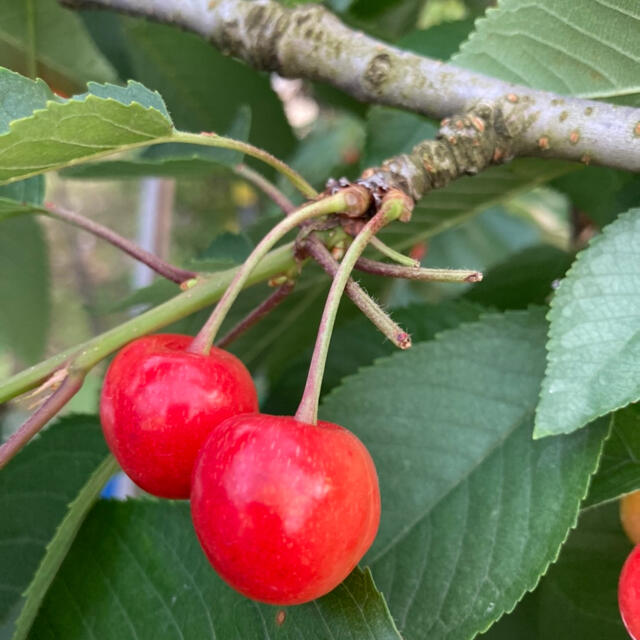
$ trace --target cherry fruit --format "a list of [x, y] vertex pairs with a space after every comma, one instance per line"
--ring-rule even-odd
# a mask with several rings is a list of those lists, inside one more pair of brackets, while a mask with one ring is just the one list
[[618, 587], [618, 600], [621, 616], [627, 630], [634, 640], [640, 640], [640, 545], [636, 545], [627, 558], [623, 566], [619, 580]]
[[380, 513], [380, 496], [375, 466], [366, 448], [354, 434], [339, 425], [319, 421], [316, 426], [289, 417], [254, 414], [229, 418], [212, 432], [198, 455], [192, 479], [191, 507], [195, 530], [206, 554], [214, 568], [231, 586], [252, 599], [279, 605], [299, 604], [322, 596], [338, 585], [353, 569], [373, 542], [378, 528]]
[[226, 351], [213, 347], [207, 356], [186, 351], [194, 338], [185, 335], [159, 334], [137, 339], [123, 348], [112, 362], [105, 377], [100, 404], [100, 413], [103, 430], [107, 444], [125, 472], [144, 490], [159, 497], [174, 498], [189, 498], [190, 480], [197, 453], [209, 434], [220, 423], [235, 414], [258, 411], [257, 394], [250, 374], [238, 359]]

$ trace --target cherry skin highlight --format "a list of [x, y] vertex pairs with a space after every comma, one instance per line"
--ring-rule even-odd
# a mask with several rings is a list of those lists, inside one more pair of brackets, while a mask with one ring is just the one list
[[640, 545], [636, 545], [624, 563], [621, 573], [618, 586], [618, 600], [621, 617], [628, 632], [634, 640], [640, 640]]
[[249, 598], [276, 605], [301, 604], [326, 594], [339, 584], [355, 567], [374, 540], [380, 519], [380, 496], [375, 466], [366, 448], [355, 435], [338, 425], [327, 422], [311, 425], [289, 417], [254, 414], [233, 417], [218, 426], [210, 435], [198, 456], [192, 479], [191, 510], [195, 529], [202, 546], [213, 567], [226, 582]]
[[104, 381], [100, 404], [100, 413], [103, 430], [107, 444], [125, 472], [144, 490], [156, 496], [170, 498], [189, 498], [192, 471], [198, 451], [212, 430], [230, 416], [258, 410], [257, 395], [251, 376], [242, 363], [230, 353], [213, 347], [207, 356], [186, 351], [194, 338], [185, 335], [158, 334], [137, 339], [124, 347], [111, 363]]

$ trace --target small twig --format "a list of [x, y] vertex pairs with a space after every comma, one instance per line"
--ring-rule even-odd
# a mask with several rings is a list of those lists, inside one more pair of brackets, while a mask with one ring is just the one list
[[84, 373], [74, 373], [68, 375], [57, 390], [36, 410], [0, 448], [0, 470], [4, 467], [15, 454], [50, 420], [58, 413], [81, 388], [84, 380]]
[[446, 282], [465, 282], [476, 283], [482, 281], [483, 275], [481, 272], [473, 270], [462, 270], [436, 269], [412, 267], [406, 267], [384, 263], [364, 258], [360, 258], [356, 263], [355, 268], [360, 271], [386, 277], [407, 279], [421, 281]]
[[295, 210], [295, 205], [274, 185], [258, 172], [243, 164], [238, 164], [232, 169], [236, 174], [245, 179], [259, 189], [266, 195], [287, 215]]
[[160, 275], [178, 284], [195, 277], [197, 273], [176, 267], [170, 264], [108, 228], [77, 213], [70, 211], [51, 203], [45, 203], [43, 207], [34, 210], [66, 222], [84, 230], [108, 242], [137, 260], [143, 263]]
[[295, 285], [295, 280], [289, 280], [279, 287], [259, 305], [240, 321], [225, 335], [217, 341], [216, 346], [221, 348], [225, 347], [254, 325], [261, 319], [280, 304], [291, 292]]
[[[362, 288], [357, 282], [350, 278], [347, 282], [345, 291], [349, 297], [360, 310], [374, 325], [388, 339], [396, 346], [401, 349], [408, 349], [411, 345], [411, 339], [408, 333], [401, 328]], [[333, 278], [338, 270], [339, 264], [322, 242], [315, 234], [311, 234], [304, 239], [304, 249], [323, 269], [327, 274]]]
[[390, 247], [377, 237], [373, 237], [369, 243], [371, 247], [390, 259], [399, 264], [408, 267], [415, 268], [420, 266], [420, 263], [412, 258], [401, 253]]

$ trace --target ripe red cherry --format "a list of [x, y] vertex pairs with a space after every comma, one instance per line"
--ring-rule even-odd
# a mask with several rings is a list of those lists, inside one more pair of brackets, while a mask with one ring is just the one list
[[130, 343], [119, 352], [108, 369], [103, 386], [100, 405], [101, 422], [107, 444], [125, 472], [144, 490], [159, 497], [174, 498], [189, 498], [190, 480], [197, 453], [209, 434], [219, 423], [236, 414], [256, 411], [258, 406], [256, 390], [250, 375], [242, 363], [232, 354], [214, 347], [208, 356], [186, 351], [193, 338], [189, 336], [164, 334], [143, 337]]
[[636, 545], [624, 563], [621, 573], [618, 586], [618, 600], [621, 616], [627, 630], [634, 640], [640, 640], [640, 545]]
[[279, 605], [299, 604], [320, 597], [334, 588], [352, 571], [374, 540], [380, 518], [380, 496], [375, 466], [365, 446], [351, 432], [336, 424], [323, 422], [313, 425], [288, 417], [254, 414], [230, 418], [213, 431], [198, 455], [192, 481], [191, 506], [195, 529], [204, 550], [214, 568], [231, 586], [252, 599]]

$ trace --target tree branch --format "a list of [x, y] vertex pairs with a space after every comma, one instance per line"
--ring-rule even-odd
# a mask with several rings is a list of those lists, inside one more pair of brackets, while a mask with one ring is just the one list
[[499, 108], [510, 134], [515, 140], [512, 150], [514, 155], [551, 157], [597, 164], [640, 172], [640, 109], [557, 95], [505, 82], [398, 49], [349, 28], [323, 7], [307, 4], [289, 9], [272, 0], [190, 0], [60, 0], [63, 4], [77, 8], [108, 8], [175, 25], [201, 35], [224, 53], [242, 59], [257, 69], [275, 71], [286, 77], [301, 77], [326, 82], [363, 101], [403, 108], [434, 118], [470, 111], [482, 103], [489, 103]]

